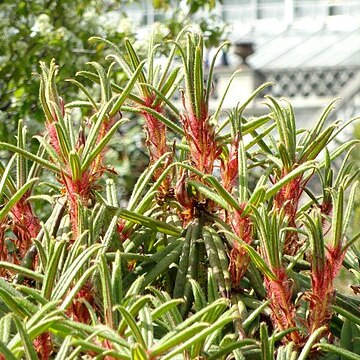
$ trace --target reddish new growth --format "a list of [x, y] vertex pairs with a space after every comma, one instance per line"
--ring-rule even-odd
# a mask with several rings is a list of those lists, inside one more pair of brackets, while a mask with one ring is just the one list
[[[238, 286], [247, 269], [250, 262], [250, 258], [247, 252], [242, 245], [235, 241], [234, 241], [232, 250], [230, 252], [230, 258], [229, 271], [231, 276], [232, 282], [234, 286]], [[249, 216], [242, 216], [244, 206], [242, 205], [242, 210], [232, 212], [229, 217], [228, 221], [230, 224], [234, 233], [242, 240], [248, 244], [252, 243], [252, 225]]]
[[86, 324], [90, 323], [91, 317], [87, 307], [84, 302], [85, 301], [92, 306], [94, 309], [95, 307], [94, 291], [92, 287], [89, 283], [85, 283], [82, 288], [77, 294], [73, 300], [71, 305], [69, 307], [66, 312], [69, 317], [74, 320], [82, 323]]
[[239, 167], [238, 166], [238, 152], [239, 140], [240, 138], [238, 134], [233, 141], [230, 147], [228, 158], [225, 159], [221, 158], [221, 168], [220, 166], [221, 174], [222, 184], [225, 189], [230, 192], [232, 191], [236, 177], [238, 176]]
[[[270, 306], [272, 313], [271, 317], [275, 325], [276, 324], [279, 331], [291, 328], [297, 326], [295, 321], [296, 315], [295, 308], [291, 300], [292, 294], [292, 285], [286, 274], [285, 269], [281, 268], [274, 268], [272, 270], [276, 277], [275, 280], [270, 279], [265, 276], [265, 284], [268, 296], [271, 299]], [[288, 341], [293, 341], [297, 345], [301, 344], [303, 339], [301, 335], [298, 331], [294, 331], [289, 334], [286, 337]]]
[[49, 332], [44, 332], [35, 339], [33, 343], [39, 359], [42, 360], [47, 360], [49, 359], [52, 352], [52, 344], [51, 337]]
[[[299, 201], [303, 191], [304, 186], [302, 176], [299, 176], [292, 180], [282, 187], [280, 191], [275, 195], [274, 202], [274, 209], [284, 209], [286, 215], [288, 219], [288, 226], [296, 228], [296, 217]], [[284, 247], [284, 253], [290, 255], [295, 255], [298, 251], [301, 245], [297, 232], [289, 230], [286, 234], [285, 242]], [[281, 175], [281, 179], [287, 175], [287, 172], [283, 170]]]
[[29, 193], [27, 193], [19, 200], [11, 210], [12, 218], [12, 230], [16, 237], [15, 243], [21, 257], [22, 259], [25, 255], [29, 248], [32, 243], [31, 239], [36, 238], [41, 228], [39, 220], [35, 215], [29, 202], [28, 201]]
[[[77, 222], [79, 213], [79, 201], [86, 206], [90, 198], [91, 190], [91, 183], [92, 181], [89, 172], [84, 172], [80, 179], [73, 181], [71, 177], [64, 173], [62, 173], [62, 182], [65, 187], [65, 192], [67, 197], [69, 209], [70, 220], [74, 238], [76, 238], [78, 234], [78, 226]], [[70, 172], [69, 166], [67, 171]]]
[[[185, 98], [183, 101], [186, 112], [180, 115], [180, 119], [183, 125], [186, 140], [190, 148], [190, 159], [192, 164], [196, 169], [204, 174], [213, 174], [214, 164], [221, 152], [221, 148], [219, 148], [215, 138], [215, 132], [214, 127], [209, 123], [208, 109], [204, 101], [201, 104], [200, 115], [198, 118], [189, 103], [190, 110], [188, 111]], [[179, 202], [185, 209], [181, 215], [183, 220], [184, 226], [192, 219], [195, 214], [197, 209], [202, 208], [206, 211], [212, 211], [215, 204], [211, 201], [208, 201], [198, 194], [189, 194], [186, 187], [186, 179], [188, 175], [187, 170], [182, 170], [175, 189], [175, 194]], [[197, 181], [203, 181], [197, 176], [191, 173], [190, 178]]]
[[[94, 188], [94, 183], [96, 182], [106, 169], [102, 164], [102, 160], [106, 149], [103, 149], [102, 151], [95, 159], [88, 170], [81, 173], [79, 179], [73, 179], [71, 175], [71, 167], [68, 159], [63, 157], [61, 151], [57, 132], [54, 124], [58, 121], [57, 115], [54, 111], [52, 114], [52, 119], [47, 119], [46, 127], [49, 135], [51, 145], [55, 151], [64, 162], [66, 164], [65, 169], [61, 169], [61, 176], [59, 180], [64, 186], [64, 191], [67, 197], [71, 224], [74, 238], [76, 238], [78, 234], [78, 223], [79, 203], [87, 207], [91, 198], [91, 193]], [[100, 128], [96, 143], [99, 143], [117, 120], [115, 116], [104, 120]], [[82, 131], [80, 132], [75, 151], [79, 151], [85, 146], [85, 137]], [[65, 116], [65, 108], [63, 100], [59, 98], [60, 109], [62, 116]]]
[[[142, 114], [146, 121], [144, 128], [147, 136], [146, 140], [146, 144], [149, 151], [150, 161], [150, 166], [154, 163], [164, 154], [169, 151], [169, 147], [166, 143], [166, 125], [160, 121], [153, 115], [146, 111], [142, 111]], [[145, 105], [160, 114], [162, 114], [163, 110], [161, 105], [154, 105], [155, 96], [150, 96], [145, 99]], [[165, 168], [158, 168], [154, 174], [154, 178], [156, 179], [160, 176], [164, 169]]]
[[[334, 298], [334, 293], [333, 282], [340, 270], [345, 255], [345, 251], [341, 252], [341, 246], [335, 247], [327, 247], [325, 262], [322, 266], [316, 266], [313, 262], [311, 271], [312, 291], [306, 297], [310, 303], [308, 322], [309, 331], [312, 333], [321, 326], [328, 325], [331, 319], [332, 314], [331, 305]], [[319, 262], [319, 261], [315, 259], [313, 260]]]
[[201, 107], [200, 116], [198, 119], [192, 108], [186, 113], [181, 115], [180, 118], [185, 132], [185, 136], [190, 148], [191, 160], [196, 169], [206, 174], [212, 174], [213, 172], [215, 160], [217, 159], [221, 152], [217, 144], [215, 137], [215, 132], [214, 128], [209, 121], [208, 110], [206, 104], [202, 102]]

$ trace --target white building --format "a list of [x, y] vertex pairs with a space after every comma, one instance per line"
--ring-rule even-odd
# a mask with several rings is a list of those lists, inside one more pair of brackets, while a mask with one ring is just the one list
[[[242, 66], [242, 71], [235, 82], [225, 105], [227, 108], [235, 105], [249, 94], [255, 86], [264, 81], [272, 81], [277, 84], [269, 92], [277, 97], [282, 96], [289, 98], [294, 106], [299, 121], [305, 126], [316, 118], [324, 107], [335, 97], [341, 97], [336, 116], [346, 119], [360, 113], [360, 0], [223, 0], [223, 5], [218, 4], [214, 12], [231, 25], [230, 40], [241, 47], [247, 47], [250, 42], [255, 53], [247, 59], [247, 66]], [[172, 14], [154, 11], [150, 1], [132, 4], [127, 10], [128, 14], [144, 28], [156, 21], [160, 22]], [[234, 55], [234, 46], [232, 53], [228, 54], [229, 65], [218, 68], [217, 95], [220, 95], [226, 81], [234, 70], [240, 66], [240, 58]], [[256, 102], [250, 111], [257, 113], [264, 111]]]

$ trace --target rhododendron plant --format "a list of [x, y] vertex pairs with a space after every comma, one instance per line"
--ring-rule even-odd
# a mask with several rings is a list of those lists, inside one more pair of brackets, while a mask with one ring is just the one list
[[[25, 124], [19, 123], [16, 145], [0, 141], [0, 148], [9, 161], [0, 164], [0, 312], [0, 359], [73, 359], [88, 358], [117, 359], [294, 359], [358, 359], [360, 346], [360, 299], [356, 296], [357, 286], [350, 283], [336, 292], [338, 274], [349, 272], [360, 274], [358, 240], [360, 235], [348, 232], [358, 185], [359, 170], [353, 168], [349, 157], [358, 142], [350, 140], [335, 147], [331, 146], [340, 132], [354, 120], [330, 122], [333, 101], [309, 130], [298, 130], [293, 109], [288, 102], [265, 96], [268, 106], [260, 117], [249, 117], [244, 109], [271, 84], [264, 84], [233, 109], [221, 110], [230, 85], [211, 111], [215, 59], [223, 45], [208, 68], [203, 65], [204, 38], [185, 27], [174, 42], [156, 45], [152, 34], [146, 57], [141, 54], [130, 40], [126, 40], [122, 52], [116, 45], [98, 37], [90, 39], [110, 51], [103, 64], [91, 62], [69, 82], [84, 93], [84, 99], [70, 99], [57, 91], [58, 64], [40, 62], [40, 100], [44, 114], [44, 131], [35, 137], [39, 146], [36, 154], [28, 150]], [[145, 132], [149, 164], [137, 181], [128, 199], [120, 199], [117, 184], [118, 173], [107, 157], [114, 142], [123, 141], [119, 130], [126, 121], [141, 121]], [[167, 62], [158, 61], [160, 47], [168, 48]]]

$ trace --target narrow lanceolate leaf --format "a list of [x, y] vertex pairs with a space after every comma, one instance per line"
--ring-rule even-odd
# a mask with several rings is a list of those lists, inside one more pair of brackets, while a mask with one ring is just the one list
[[264, 302], [259, 306], [244, 320], [242, 325], [243, 325], [244, 330], [247, 330], [252, 323], [253, 323], [255, 319], [259, 317], [262, 312], [269, 306], [271, 300], [270, 299]]
[[131, 354], [131, 359], [134, 360], [147, 360], [148, 358], [147, 354], [143, 347], [138, 343], [135, 343], [132, 349]]
[[205, 97], [205, 103], [209, 108], [209, 101], [213, 84], [213, 77], [216, 60], [222, 49], [230, 44], [229, 42], [224, 42], [217, 50], [213, 58], [209, 68], [207, 84], [206, 92]]
[[213, 237], [211, 232], [207, 228], [203, 228], [203, 238], [207, 253], [210, 265], [214, 273], [215, 278], [217, 282], [219, 290], [222, 296], [227, 296], [227, 291], [226, 287], [224, 274], [221, 261], [220, 260], [217, 247], [215, 245]]
[[260, 336], [261, 344], [262, 360], [273, 360], [273, 354], [268, 336], [268, 331], [266, 323], [264, 323], [264, 322], [260, 324]]
[[270, 268], [266, 263], [262, 257], [257, 253], [255, 249], [246, 243], [229, 231], [223, 230], [224, 233], [228, 236], [241, 244], [248, 253], [254, 263], [259, 269], [264, 274], [270, 279], [272, 280], [276, 280], [277, 278]]
[[3, 261], [0, 261], [0, 269], [8, 269], [20, 274], [24, 275], [30, 278], [41, 282], [44, 278], [44, 275], [41, 274], [34, 271], [18, 265]]
[[86, 270], [80, 278], [76, 283], [75, 285], [67, 295], [60, 307], [60, 309], [66, 310], [68, 306], [70, 306], [71, 303], [75, 297], [80, 291], [85, 283], [88, 279], [95, 271], [97, 267], [97, 265], [93, 265], [93, 266]]
[[57, 166], [50, 162], [44, 159], [25, 150], [17, 147], [11, 144], [0, 142], [0, 149], [4, 149], [18, 154], [25, 157], [30, 160], [35, 162], [56, 173], [60, 173], [60, 169]]
[[43, 284], [42, 291], [42, 296], [46, 298], [46, 299], [50, 299], [51, 293], [52, 293], [55, 282], [56, 277], [58, 274], [58, 266], [60, 258], [64, 249], [66, 245], [66, 241], [55, 242], [55, 248], [49, 261], [49, 262]]
[[223, 186], [220, 183], [214, 176], [210, 175], [207, 175], [203, 177], [205, 181], [212, 185], [219, 194], [230, 206], [236, 210], [241, 210], [239, 203], [235, 200], [231, 194], [225, 190]]
[[44, 137], [38, 136], [33, 136], [33, 138], [37, 139], [41, 145], [48, 154], [52, 160], [53, 162], [57, 163], [59, 169], [64, 167], [64, 161], [61, 157], [54, 149], [45, 139]]
[[360, 181], [356, 181], [352, 187], [350, 192], [345, 211], [343, 219], [343, 232], [345, 232], [350, 222], [351, 216], [353, 210], [355, 199], [356, 193], [358, 190], [359, 185]]
[[240, 139], [238, 149], [238, 167], [239, 175], [238, 173], [239, 179], [239, 203], [245, 203], [248, 199], [248, 178], [247, 161], [246, 156], [243, 139], [241, 137]]
[[173, 334], [173, 336], [165, 341], [161, 341], [150, 351], [151, 357], [156, 357], [165, 353], [170, 349], [190, 339], [197, 334], [202, 330], [208, 327], [208, 323], [198, 322], [183, 330]]
[[4, 359], [9, 360], [17, 360], [17, 359], [7, 346], [1, 341], [0, 342], [0, 355], [5, 356]]
[[146, 345], [141, 333], [141, 332], [134, 318], [123, 306], [119, 305], [117, 307], [121, 313], [125, 320], [131, 330], [132, 334], [138, 343], [145, 349], [146, 349]]
[[153, 318], [152, 320], [150, 309], [148, 304], [146, 304], [140, 308], [139, 313], [139, 320], [140, 324], [142, 324], [141, 328], [141, 332], [146, 344], [146, 348], [149, 349], [153, 345], [154, 337], [154, 333]]
[[123, 124], [126, 120], [121, 120], [117, 122], [116, 122], [107, 133], [95, 147], [91, 152], [85, 159], [82, 166], [81, 167], [81, 172], [82, 172], [86, 171], [93, 162], [98, 155], [100, 154], [111, 139], [117, 130], [119, 126]]
[[139, 77], [141, 76], [145, 61], [143, 61], [138, 65], [136, 70], [124, 89], [121, 95], [118, 97], [110, 111], [110, 116], [112, 116], [116, 114], [121, 108], [124, 103], [128, 98], [128, 96], [130, 93]]
[[181, 235], [182, 229], [176, 227], [164, 222], [156, 220], [146, 216], [142, 215], [127, 210], [123, 210], [119, 209], [119, 216], [124, 219], [135, 223], [140, 224], [146, 227], [156, 230], [165, 234], [176, 236]]
[[347, 319], [356, 324], [360, 326], [360, 317], [359, 317], [348, 311], [338, 306], [333, 305], [332, 308], [335, 311], [346, 318]]
[[[69, 79], [64, 80], [72, 83], [78, 87], [85, 95], [88, 99], [90, 103], [94, 108], [96, 110], [98, 110], [98, 106], [97, 104], [89, 92], [84, 85], [77, 81], [78, 80], [70, 79]], [[69, 105], [68, 103], [67, 105]]]
[[107, 76], [104, 68], [99, 63], [95, 62], [88, 62], [88, 64], [92, 66], [96, 71], [99, 77], [100, 82], [101, 96], [101, 103], [105, 103], [110, 100], [111, 96], [111, 88], [109, 82], [109, 80]]
[[223, 209], [228, 210], [230, 209], [229, 205], [219, 194], [215, 193], [213, 189], [199, 182], [191, 180], [190, 179], [187, 183], [192, 186], [207, 198], [212, 200], [222, 207]]
[[336, 193], [334, 197], [334, 207], [333, 222], [332, 227], [333, 225], [333, 232], [332, 245], [335, 249], [336, 248], [341, 245], [343, 235], [344, 227], [343, 229], [344, 223], [343, 219], [344, 213], [343, 215], [344, 197], [344, 190], [342, 186], [339, 186]]
[[[133, 188], [133, 190], [128, 203], [127, 210], [134, 210], [136, 206], [139, 202], [142, 196], [149, 184], [152, 178], [154, 173], [158, 168], [162, 167], [165, 160], [171, 153], [165, 153], [148, 169], [142, 173]], [[158, 188], [153, 188], [154, 191]], [[163, 179], [161, 176], [161, 183]], [[168, 168], [171, 168], [171, 164]], [[160, 187], [160, 182], [159, 185]]]
[[130, 107], [126, 106], [121, 107], [125, 111], [139, 113], [143, 111], [148, 113], [153, 116], [158, 120], [165, 124], [168, 128], [172, 130], [176, 133], [184, 137], [184, 133], [183, 129], [168, 118], [164, 116], [155, 110], [149, 107], [145, 106], [140, 106], [137, 108]]
[[103, 123], [108, 117], [109, 110], [112, 104], [113, 100], [114, 99], [110, 99], [107, 103], [103, 104], [93, 120], [92, 126], [89, 133], [84, 149], [83, 154], [83, 160], [84, 158], [85, 160], [89, 153], [93, 150], [95, 145], [98, 138], [99, 132], [101, 127]]
[[[27, 170], [27, 159], [19, 155], [18, 154], [17, 161], [17, 186], [18, 188], [22, 186], [26, 182]], [[26, 128], [27, 127], [23, 126], [23, 123], [21, 119], [18, 124], [17, 145], [18, 148], [25, 149], [26, 132]]]
[[159, 276], [163, 274], [169, 268], [171, 264], [177, 261], [180, 255], [183, 244], [180, 242], [173, 242], [177, 245], [176, 246], [166, 257], [163, 258], [145, 275], [144, 280], [144, 285], [148, 285], [149, 284], [153, 281]]
[[11, 168], [18, 155], [16, 154], [12, 156], [7, 165], [5, 169], [2, 173], [2, 177], [0, 183], [0, 200], [2, 200], [4, 193], [5, 190], [8, 184], [11, 177], [10, 174]]
[[58, 351], [54, 360], [67, 360], [68, 358], [68, 353], [71, 348], [71, 343], [72, 337], [73, 336], [69, 335], [62, 342], [61, 346]]
[[177, 116], [179, 116], [180, 113], [176, 106], [160, 91], [153, 86], [149, 84], [143, 84], [146, 86], [154, 92], [157, 96], [156, 100], [155, 101], [152, 106], [154, 107], [160, 105], [161, 103], [162, 102], [169, 107], [170, 110]]
[[70, 166], [72, 174], [72, 179], [73, 181], [77, 181], [81, 179], [82, 173], [81, 165], [79, 156], [75, 150], [72, 150], [69, 154], [69, 158]]
[[68, 137], [68, 135], [63, 127], [60, 123], [56, 122], [54, 124], [56, 131], [59, 144], [61, 152], [63, 158], [66, 159], [68, 158], [71, 147]]
[[108, 266], [106, 260], [105, 256], [102, 254], [100, 259], [99, 266], [100, 277], [102, 289], [102, 297], [104, 310], [105, 324], [111, 328], [114, 328], [114, 320], [113, 305], [113, 301], [111, 287], [111, 278]]
[[356, 354], [353, 352], [346, 350], [334, 345], [324, 343], [320, 343], [316, 345], [319, 349], [323, 350], [323, 351], [339, 355], [341, 356], [341, 359], [348, 360], [360, 360], [360, 355]]
[[59, 299], [65, 294], [73, 280], [79, 275], [79, 272], [87, 261], [88, 261], [95, 252], [102, 246], [98, 244], [94, 244], [81, 253], [71, 264], [66, 271], [62, 274], [58, 280], [56, 285], [53, 290], [51, 294], [51, 299]]
[[311, 335], [302, 349], [302, 350], [298, 358], [298, 360], [306, 360], [310, 351], [314, 344], [319, 338], [323, 333], [327, 331], [327, 326], [322, 326], [314, 331]]
[[0, 213], [0, 221], [2, 221], [17, 203], [38, 180], [38, 178], [33, 178], [27, 182], [12, 196], [1, 210]]
[[314, 168], [316, 163], [315, 161], [309, 161], [305, 163], [304, 163], [290, 172], [290, 173], [285, 176], [266, 191], [265, 198], [264, 200], [267, 200], [274, 196], [280, 189], [292, 180], [297, 177], [302, 175], [307, 171]]
[[34, 348], [31, 340], [26, 330], [26, 329], [16, 315], [13, 315], [13, 320], [16, 326], [17, 330], [20, 335], [22, 342], [26, 358], [29, 360], [37, 360], [38, 358], [36, 352]]
[[172, 299], [155, 308], [151, 313], [151, 318], [152, 316], [153, 321], [155, 321], [160, 318], [165, 314], [169, 312], [180, 304], [185, 300], [181, 299]]
[[179, 353], [193, 345], [201, 341], [214, 332], [220, 329], [221, 329], [227, 324], [233, 321], [235, 317], [231, 314], [227, 315], [229, 316], [223, 317], [221, 318], [195, 335], [191, 336], [188, 340], [184, 341], [181, 345], [177, 346], [174, 350], [167, 354], [163, 357], [163, 360], [168, 360], [173, 359], [174, 355], [178, 354]]
[[192, 244], [193, 225], [191, 223], [186, 230], [185, 240], [184, 241], [176, 276], [173, 293], [173, 298], [178, 298], [183, 297], [184, 293], [185, 285], [186, 281], [186, 277], [188, 270], [189, 258], [190, 248]]
[[215, 112], [213, 116], [214, 118], [214, 119], [218, 120], [220, 115], [223, 104], [226, 96], [235, 77], [238, 75], [239, 71], [235, 71], [232, 75], [222, 96]]
[[226, 254], [226, 249], [224, 243], [224, 241], [213, 228], [209, 227], [208, 229], [212, 236], [216, 250], [217, 252], [221, 267], [225, 282], [225, 288], [227, 296], [230, 296], [231, 286], [231, 282], [230, 275], [228, 270], [229, 266], [227, 252]]
[[194, 72], [193, 76], [194, 76], [193, 80], [194, 92], [194, 96], [196, 115], [197, 119], [201, 119], [201, 113], [202, 109], [201, 109], [203, 102], [204, 91], [203, 90], [204, 81], [203, 76], [202, 51], [199, 45], [195, 47], [194, 60]]

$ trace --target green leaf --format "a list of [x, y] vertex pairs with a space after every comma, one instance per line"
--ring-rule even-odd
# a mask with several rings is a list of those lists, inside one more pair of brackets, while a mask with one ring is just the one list
[[[193, 324], [189, 327], [173, 334], [170, 338], [165, 341], [161, 341], [156, 344], [154, 348], [150, 350], [151, 357], [156, 357], [165, 353], [175, 346], [178, 346], [184, 342], [190, 340], [202, 330], [206, 329], [208, 327], [208, 323], [198, 322]], [[170, 357], [165, 357], [168, 358]]]
[[81, 167], [81, 171], [82, 173], [86, 171], [93, 162], [97, 156], [101, 153], [107, 144], [111, 139], [118, 128], [121, 125], [125, 122], [125, 120], [121, 120], [116, 122], [106, 134], [98, 143], [88, 156], [85, 158], [84, 156], [84, 161]]
[[134, 360], [147, 360], [148, 358], [146, 352], [142, 346], [138, 343], [135, 343], [132, 349], [131, 354], [131, 359]]
[[[137, 69], [140, 65], [140, 61], [129, 39], [125, 39], [125, 46], [127, 50], [133, 70]], [[140, 71], [139, 77], [140, 83], [146, 83], [146, 79], [144, 74], [142, 70]], [[146, 87], [141, 87], [144, 97], [148, 97], [150, 95]]]
[[153, 116], [158, 120], [165, 124], [168, 128], [172, 130], [176, 133], [182, 136], [184, 136], [185, 135], [183, 129], [168, 118], [164, 116], [155, 110], [147, 106], [140, 106], [136, 108], [127, 106], [123, 106], [122, 109], [124, 111], [128, 111], [134, 113], [139, 113], [146, 112]]
[[36, 352], [34, 348], [31, 340], [25, 328], [22, 324], [22, 323], [18, 318], [16, 315], [13, 315], [13, 320], [20, 335], [24, 349], [26, 357], [29, 360], [38, 360], [38, 358]]
[[268, 330], [266, 325], [263, 321], [260, 325], [260, 338], [261, 344], [262, 360], [273, 360], [274, 356], [272, 347], [268, 335]]
[[209, 101], [213, 84], [213, 76], [216, 60], [222, 49], [230, 44], [229, 42], [224, 42], [217, 50], [215, 54], [212, 59], [212, 61], [210, 65], [208, 75], [206, 92], [205, 97], [205, 103], [209, 108]]
[[319, 338], [324, 333], [328, 330], [328, 327], [327, 326], [323, 326], [321, 327], [316, 329], [311, 335], [308, 339], [306, 343], [302, 349], [301, 353], [299, 355], [298, 360], [306, 360], [314, 344]]
[[232, 233], [228, 231], [224, 230], [222, 231], [231, 238], [240, 243], [242, 247], [246, 250], [254, 263], [259, 269], [262, 272], [270, 279], [272, 280], [276, 280], [277, 278], [270, 268], [266, 263], [262, 257], [256, 252], [256, 250], [242, 240]]
[[41, 274], [32, 270], [30, 270], [22, 266], [10, 263], [11, 262], [0, 261], [0, 268], [7, 269], [14, 271], [17, 273], [25, 275], [25, 276], [35, 280], [41, 282], [44, 280], [44, 275]]
[[191, 222], [186, 230], [185, 240], [184, 241], [178, 266], [174, 285], [173, 290], [173, 298], [179, 298], [184, 296], [184, 292], [185, 286], [187, 279], [187, 274], [188, 270], [189, 262], [190, 247], [193, 246], [193, 242], [197, 239], [193, 239], [193, 235], [194, 231], [193, 230], [194, 226]]
[[113, 98], [106, 103], [102, 105], [98, 113], [96, 114], [94, 119], [86, 141], [82, 156], [83, 159], [86, 159], [88, 156], [93, 150], [98, 138], [101, 127], [103, 125], [104, 121], [107, 121], [108, 115], [108, 113], [113, 101]]
[[160, 318], [178, 305], [184, 302], [184, 300], [182, 299], [172, 299], [161, 305], [157, 307], [151, 312], [151, 316], [153, 320], [154, 321], [155, 321]]
[[222, 207], [222, 208], [226, 210], [230, 210], [229, 205], [220, 195], [214, 192], [214, 190], [207, 186], [199, 182], [191, 180], [188, 180], [187, 183], [191, 186], [192, 186], [207, 198], [212, 200]]
[[60, 299], [68, 290], [73, 280], [78, 276], [79, 276], [79, 272], [87, 261], [91, 258], [91, 256], [101, 248], [101, 245], [97, 244], [93, 244], [80, 254], [71, 264], [66, 270], [59, 278], [51, 294], [51, 299]]
[[83, 286], [91, 275], [96, 271], [97, 265], [93, 265], [93, 266], [89, 268], [84, 272], [80, 278], [72, 288], [71, 290], [67, 295], [60, 307], [60, 309], [66, 310], [71, 304], [76, 295], [80, 292]]
[[0, 149], [3, 149], [11, 151], [16, 153], [29, 159], [30, 160], [35, 162], [56, 173], [60, 173], [60, 170], [57, 166], [46, 160], [23, 149], [17, 147], [11, 144], [0, 142]]
[[81, 179], [82, 175], [82, 172], [80, 160], [79, 156], [75, 150], [72, 150], [69, 154], [69, 161], [72, 174], [72, 179], [73, 181], [77, 181]]
[[42, 296], [47, 299], [50, 299], [54, 286], [56, 278], [58, 275], [58, 266], [60, 259], [61, 256], [66, 245], [66, 241], [55, 242], [55, 248], [49, 261], [49, 264], [46, 270], [46, 274], [44, 280], [42, 288]]
[[272, 300], [268, 299], [259, 306], [244, 320], [242, 325], [245, 331], [247, 331], [247, 330], [256, 318], [258, 318], [263, 311], [268, 307], [271, 301]]
[[360, 326], [360, 318], [354, 314], [346, 310], [341, 307], [333, 305], [332, 308], [333, 310], [343, 316], [347, 319], [353, 323], [354, 323]]
[[17, 359], [14, 355], [5, 344], [1, 341], [0, 342], [0, 355], [5, 356], [4, 359], [9, 360], [17, 360]]
[[132, 222], [138, 224], [140, 224], [146, 227], [156, 230], [165, 234], [176, 236], [180, 235], [182, 230], [176, 227], [161, 221], [156, 220], [152, 218], [142, 215], [136, 213], [128, 210], [119, 209], [119, 216], [124, 219]]
[[266, 191], [265, 198], [264, 200], [267, 200], [274, 196], [280, 189], [296, 177], [301, 176], [307, 171], [311, 169], [314, 169], [316, 165], [316, 161], [309, 161], [302, 164], [293, 170], [277, 182], [270, 188]]
[[121, 108], [124, 103], [128, 98], [128, 97], [138, 78], [141, 76], [145, 61], [142, 61], [138, 66], [136, 70], [124, 89], [122, 93], [118, 98], [113, 106], [110, 111], [110, 116], [114, 116]]
[[241, 208], [237, 201], [236, 201], [230, 193], [226, 191], [220, 183], [214, 176], [210, 175], [206, 175], [202, 177], [205, 181], [212, 185], [219, 194], [230, 206], [236, 210], [241, 210]]
[[100, 258], [100, 262], [98, 264], [100, 276], [100, 281], [102, 289], [102, 301], [104, 313], [105, 322], [110, 328], [114, 328], [114, 321], [113, 302], [111, 286], [111, 278], [110, 273], [106, 259], [103, 253]]
[[104, 68], [99, 63], [95, 62], [89, 62], [86, 64], [88, 64], [94, 67], [99, 77], [100, 82], [101, 96], [101, 103], [105, 103], [109, 101], [111, 97], [111, 88], [109, 82], [109, 80], [107, 76]]
[[146, 349], [146, 345], [141, 333], [141, 332], [134, 318], [123, 306], [119, 305], [117, 307], [121, 313], [124, 318], [124, 319], [130, 328], [133, 336], [134, 336], [139, 345], [145, 349]]
[[333, 353], [341, 356], [343, 360], [360, 360], [360, 355], [358, 355], [350, 351], [346, 350], [334, 345], [322, 343], [320, 343], [316, 344], [317, 347], [326, 352]]
[[[234, 320], [234, 316], [230, 313], [228, 316], [221, 318], [214, 323], [209, 326], [208, 325], [202, 330], [195, 335], [193, 335], [179, 345], [173, 350], [169, 353], [164, 356], [162, 360], [168, 360], [173, 358], [173, 356], [179, 353], [193, 345], [198, 343], [214, 332], [223, 328], [227, 324]], [[180, 332], [177, 336], [179, 336]], [[200, 324], [202, 323], [197, 323]]]

